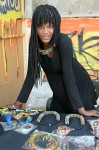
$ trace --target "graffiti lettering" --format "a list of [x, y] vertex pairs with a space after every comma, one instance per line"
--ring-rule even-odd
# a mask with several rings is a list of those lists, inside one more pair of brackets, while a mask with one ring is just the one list
[[13, 10], [16, 12], [19, 12], [21, 8], [21, 5], [19, 0], [0, 0], [0, 13], [3, 14], [7, 14], [8, 11]]

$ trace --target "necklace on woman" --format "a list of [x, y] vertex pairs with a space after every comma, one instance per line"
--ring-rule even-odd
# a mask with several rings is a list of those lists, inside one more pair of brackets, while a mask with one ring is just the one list
[[40, 49], [38, 49], [40, 54], [45, 55], [46, 55], [53, 51], [53, 47], [51, 47], [45, 50], [38, 48]]

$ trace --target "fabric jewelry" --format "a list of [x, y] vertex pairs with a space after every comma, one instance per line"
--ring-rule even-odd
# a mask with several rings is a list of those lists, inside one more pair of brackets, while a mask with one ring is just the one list
[[[58, 141], [51, 135], [49, 135], [43, 132], [37, 132], [39, 133], [35, 133], [30, 137], [29, 142], [29, 147], [32, 149], [39, 150], [37, 149], [48, 150], [53, 150], [57, 149], [58, 145]], [[43, 146], [45, 147], [42, 147]]]
[[96, 135], [94, 136], [97, 137], [99, 140], [99, 119], [94, 119], [96, 120], [87, 120], [89, 123], [93, 131], [90, 131], [94, 134], [92, 135]]
[[82, 126], [85, 126], [85, 120], [83, 116], [78, 114], [70, 114], [66, 116], [65, 119], [65, 123], [68, 127], [69, 123], [69, 119], [72, 117], [74, 117], [75, 119], [75, 117], [80, 119], [81, 125], [81, 127], [79, 128], [74, 129], [76, 130], [78, 130], [84, 127]]
[[56, 130], [52, 131], [53, 134], [57, 134], [66, 136], [70, 131], [75, 130], [67, 126], [59, 126]]
[[41, 49], [39, 48], [38, 50], [40, 54], [45, 55], [49, 54], [52, 50], [53, 52], [53, 47], [51, 47], [46, 50]]
[[50, 126], [58, 122], [59, 120], [60, 122], [60, 115], [55, 111], [45, 111], [41, 113], [38, 117], [36, 121], [41, 124], [46, 125], [46, 124], [41, 123], [42, 118], [46, 115], [55, 115], [56, 117], [56, 122], [55, 122], [48, 124]]

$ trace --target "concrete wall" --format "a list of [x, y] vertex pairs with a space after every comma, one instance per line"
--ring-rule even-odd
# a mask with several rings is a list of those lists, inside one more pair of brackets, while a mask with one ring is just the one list
[[25, 0], [25, 17], [27, 18], [31, 18], [32, 14], [32, 13], [37, 6], [43, 4], [50, 4], [56, 7], [60, 13], [62, 18], [63, 17], [69, 18], [68, 17], [70, 18], [71, 17], [99, 17], [99, 0], [82, 0], [84, 1], [78, 0], [41, 0], [43, 1], [39, 0]]

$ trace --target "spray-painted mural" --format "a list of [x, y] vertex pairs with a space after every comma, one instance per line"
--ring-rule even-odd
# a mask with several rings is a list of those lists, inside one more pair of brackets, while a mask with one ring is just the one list
[[84, 18], [78, 19], [62, 19], [61, 31], [68, 34], [72, 39], [74, 48], [74, 57], [76, 57], [80, 63], [84, 66], [89, 73], [93, 80], [99, 81], [99, 19], [89, 18], [90, 19]]
[[8, 21], [13, 18], [15, 20], [18, 18], [22, 18], [23, 13], [22, 10], [22, 6], [21, 8], [23, 1], [24, 0], [0, 0], [0, 18], [2, 21], [3, 24], [5, 21]]
[[7, 11], [14, 10], [16, 12], [20, 12], [21, 10], [21, 8], [20, 1], [16, 0], [1, 0], [0, 5], [0, 13], [2, 14], [6, 14], [9, 12]]
[[[24, 68], [23, 67], [23, 35], [24, 37], [23, 30], [23, 23], [24, 25], [23, 16], [23, 1], [25, 0], [0, 0], [0, 94], [0, 99], [2, 102], [1, 98], [4, 99], [5, 99], [4, 92], [3, 92], [5, 89], [5, 92], [9, 92], [8, 98], [11, 93], [10, 93], [12, 89], [9, 89], [13, 86], [17, 85], [16, 83], [20, 82], [19, 84], [15, 89], [17, 88], [16, 92], [14, 93], [14, 91], [12, 92], [16, 95], [18, 91], [18, 86], [20, 87], [24, 78], [23, 77]], [[22, 79], [21, 82], [18, 80], [17, 80], [18, 78]], [[11, 94], [11, 99], [10, 97], [9, 102], [13, 97]]]
[[[19, 59], [18, 41], [18, 37], [22, 36], [22, 22], [21, 17], [22, 19], [21, 1], [19, 0], [3, 0], [1, 1], [0, 2], [0, 47], [2, 51], [0, 53], [2, 53], [2, 63], [0, 60], [0, 63], [2, 67], [2, 70], [4, 67], [4, 73], [5, 79], [8, 79], [8, 76], [12, 78], [10, 74], [10, 70], [12, 72], [10, 68], [12, 67], [14, 70], [17, 70], [17, 74], [19, 74]], [[13, 63], [11, 63], [11, 60], [13, 60]], [[18, 30], [19, 25], [20, 27]], [[13, 59], [14, 58], [16, 59]], [[14, 71], [13, 72], [14, 74]], [[3, 83], [3, 80], [2, 81]]]

